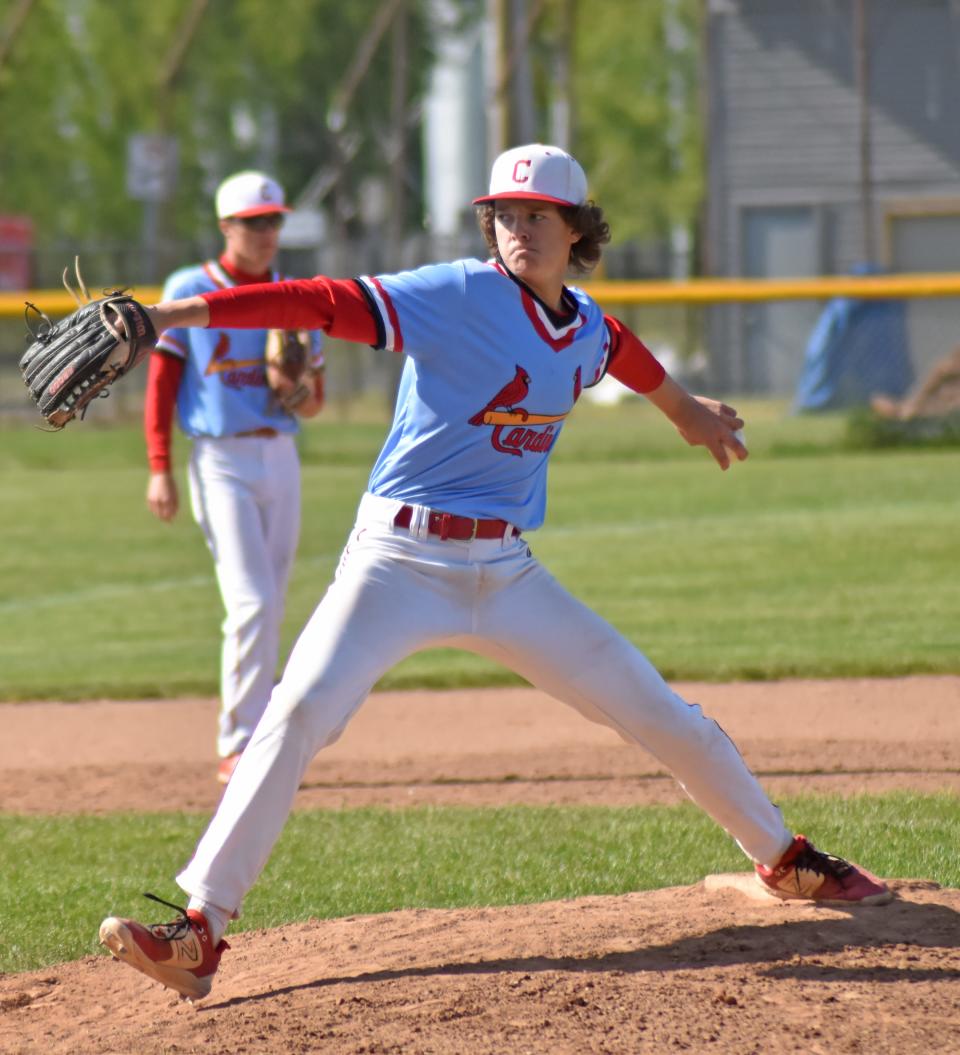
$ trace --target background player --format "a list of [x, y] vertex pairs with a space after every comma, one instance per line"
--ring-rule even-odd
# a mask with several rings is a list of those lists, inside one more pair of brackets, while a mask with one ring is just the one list
[[802, 836], [793, 835], [720, 726], [672, 692], [646, 658], [611, 626], [570, 595], [532, 555], [524, 535], [545, 519], [547, 459], [580, 392], [608, 372], [651, 400], [690, 444], [706, 446], [722, 469], [748, 453], [734, 434], [744, 423], [729, 406], [688, 395], [623, 324], [604, 314], [586, 293], [563, 284], [569, 266], [584, 271], [597, 261], [610, 232], [599, 208], [587, 201], [586, 177], [576, 160], [557, 148], [535, 144], [506, 151], [493, 165], [489, 194], [480, 201], [480, 224], [495, 259], [428, 266], [411, 272], [349, 281], [313, 280], [230, 290], [157, 306], [152, 312], [156, 327], [244, 325], [320, 326], [332, 335], [407, 353], [392, 428], [372, 473], [333, 582], [293, 649], [285, 671], [212, 821], [177, 882], [191, 896], [186, 912], [173, 924], [148, 926], [111, 916], [101, 925], [100, 938], [125, 962], [189, 997], [206, 995], [223, 950], [222, 934], [264, 865], [290, 811], [303, 772], [317, 750], [337, 739], [378, 678], [399, 660], [420, 648], [465, 647], [503, 663], [546, 692], [643, 746], [674, 774], [691, 798], [732, 834], [756, 866], [758, 878], [777, 895], [841, 903], [881, 903], [892, 896], [883, 883], [855, 866], [817, 850]]
[[[193, 441], [188, 474], [192, 510], [211, 552], [225, 612], [221, 661], [221, 700], [217, 746], [221, 758], [217, 778], [226, 784], [268, 701], [276, 674], [285, 592], [298, 540], [300, 520], [300, 469], [294, 440], [298, 417], [313, 417], [323, 405], [320, 334], [311, 337], [312, 368], [299, 402], [287, 409], [281, 400], [291, 403], [296, 384], [271, 369], [269, 387], [264, 358], [268, 329], [189, 329], [176, 327], [161, 335], [149, 364], [144, 419], [150, 475], [146, 503], [155, 515], [166, 522], [176, 515], [180, 499], [171, 464], [171, 433], [175, 406], [181, 428]], [[163, 297], [168, 300], [280, 278], [272, 268], [287, 207], [281, 185], [261, 172], [245, 171], [224, 180], [216, 194], [216, 211], [225, 246], [219, 259], [176, 271], [166, 281]]]

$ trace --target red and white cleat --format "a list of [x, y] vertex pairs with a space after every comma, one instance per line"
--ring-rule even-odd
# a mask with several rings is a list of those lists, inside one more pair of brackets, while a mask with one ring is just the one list
[[240, 758], [240, 753], [238, 752], [221, 759], [218, 766], [217, 773], [217, 781], [226, 787], [232, 777]]
[[776, 866], [771, 868], [761, 865], [755, 865], [756, 876], [767, 891], [782, 899], [804, 899], [830, 905], [848, 906], [853, 904], [874, 905], [888, 903], [894, 895], [882, 880], [856, 865], [841, 858], [820, 851], [802, 835], [796, 835], [791, 845]]
[[147, 893], [146, 896], [181, 912], [181, 916], [172, 923], [144, 925], [130, 919], [110, 917], [104, 920], [99, 929], [100, 942], [111, 950], [114, 957], [190, 1000], [200, 999], [208, 995], [223, 951], [230, 946], [223, 940], [213, 947], [207, 923], [202, 913], [191, 910], [184, 910]]

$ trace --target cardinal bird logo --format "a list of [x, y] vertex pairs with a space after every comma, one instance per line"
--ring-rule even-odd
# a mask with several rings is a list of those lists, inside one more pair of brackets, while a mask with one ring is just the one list
[[[558, 425], [568, 413], [552, 414], [532, 413], [519, 404], [528, 396], [531, 382], [530, 376], [522, 366], [516, 365], [514, 377], [498, 391], [481, 410], [467, 420], [471, 426], [491, 426], [491, 444], [496, 451], [514, 456], [522, 456], [524, 452], [535, 453], [545, 453], [550, 450], [558, 434]], [[574, 378], [575, 396], [579, 394], [579, 367]], [[545, 429], [537, 429], [530, 426], [545, 426]]]
[[262, 359], [234, 359], [231, 355], [231, 341], [228, 333], [222, 331], [204, 373], [208, 376], [232, 370], [241, 369], [262, 365]]
[[231, 356], [231, 343], [229, 334], [222, 332], [220, 336], [205, 370], [205, 376], [218, 376], [221, 383], [229, 388], [264, 387], [265, 381], [263, 358], [235, 359]]
[[528, 415], [526, 410], [517, 406], [529, 393], [530, 377], [521, 365], [517, 365], [514, 377], [487, 403], [485, 407], [469, 419], [469, 424], [476, 426], [484, 424], [485, 414], [500, 408], [505, 408], [512, 413], [518, 414], [525, 420]]
[[207, 375], [222, 371], [231, 367], [233, 363], [229, 356], [230, 348], [230, 340], [229, 335], [225, 333], [221, 333], [219, 337], [206, 370]]

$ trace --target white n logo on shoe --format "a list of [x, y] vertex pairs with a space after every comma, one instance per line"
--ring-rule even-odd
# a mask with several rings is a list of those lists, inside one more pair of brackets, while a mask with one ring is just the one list
[[794, 869], [794, 881], [790, 884], [802, 897], [813, 898], [826, 879], [823, 874], [813, 870], [798, 867]]
[[198, 965], [202, 962], [203, 953], [196, 934], [192, 933], [188, 939], [182, 939], [175, 942], [177, 950], [177, 958], [192, 964]]

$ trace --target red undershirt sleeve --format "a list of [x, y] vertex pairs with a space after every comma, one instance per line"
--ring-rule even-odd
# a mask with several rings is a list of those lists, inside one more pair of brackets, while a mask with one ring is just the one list
[[611, 338], [611, 352], [608, 364], [608, 373], [632, 390], [641, 393], [651, 392], [660, 386], [666, 375], [665, 369], [634, 333], [619, 320], [612, 316], [604, 316]]
[[209, 328], [242, 328], [320, 329], [335, 338], [371, 345], [378, 342], [377, 324], [367, 301], [355, 280], [334, 280], [321, 275], [311, 279], [289, 280], [271, 283], [244, 285], [202, 294], [210, 310]]
[[172, 428], [177, 394], [185, 363], [181, 358], [158, 351], [153, 351], [149, 358], [144, 405], [144, 430], [149, 468], [154, 472], [169, 472], [171, 467]]

